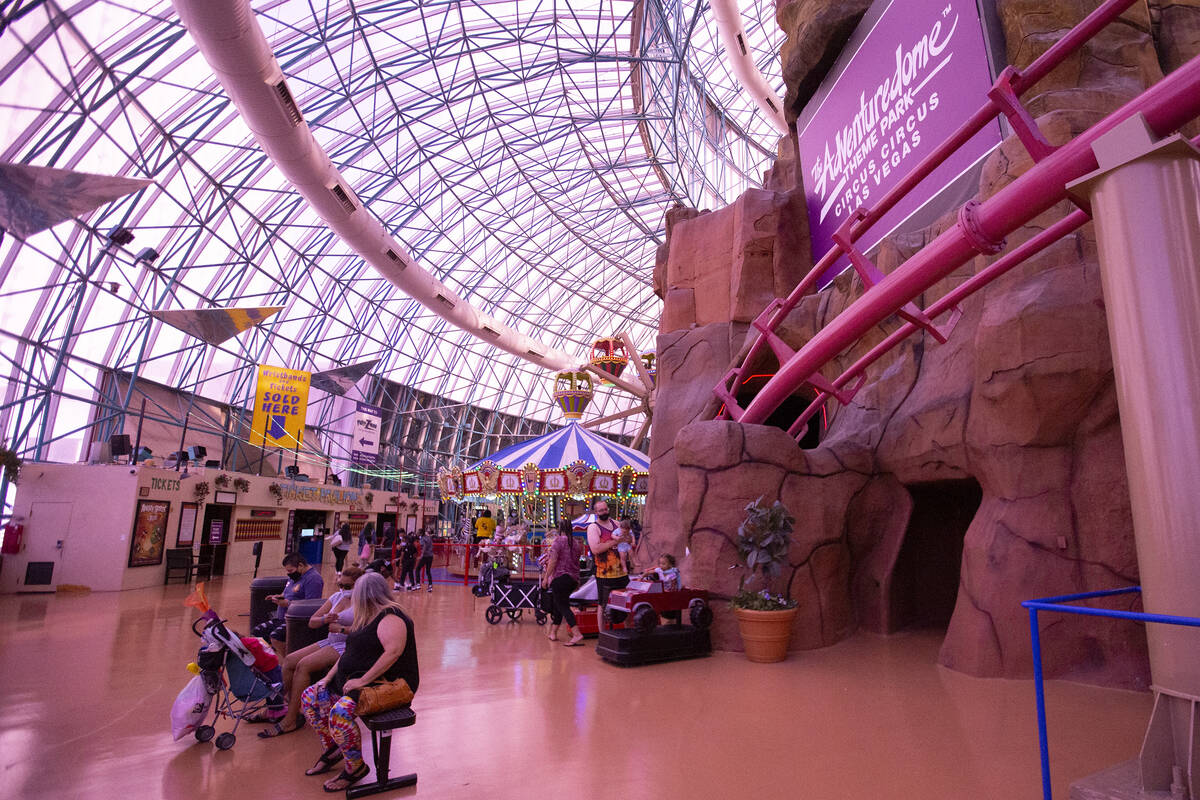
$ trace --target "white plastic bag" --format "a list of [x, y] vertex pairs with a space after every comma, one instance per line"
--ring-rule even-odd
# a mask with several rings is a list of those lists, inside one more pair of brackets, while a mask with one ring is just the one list
[[570, 599], [590, 601], [594, 602], [598, 601], [598, 591], [595, 577], [591, 577], [574, 592], [570, 595]]
[[176, 741], [191, 733], [202, 724], [208, 712], [212, 697], [207, 691], [201, 676], [196, 675], [181, 691], [173, 705], [170, 713], [173, 737]]
[[340, 533], [335, 532], [330, 540], [330, 547], [333, 549], [337, 549], [342, 547], [343, 541], [342, 537]]

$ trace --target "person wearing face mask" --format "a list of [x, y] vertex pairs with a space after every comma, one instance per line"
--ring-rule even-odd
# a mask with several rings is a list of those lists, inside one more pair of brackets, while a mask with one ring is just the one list
[[[589, 524], [587, 531], [588, 544], [595, 562], [595, 572], [598, 600], [598, 626], [601, 631], [607, 627], [604, 623], [604, 610], [611, 590], [624, 588], [628, 585], [629, 579], [625, 563], [618, 548], [626, 540], [615, 522], [611, 520], [607, 501], [598, 498], [593, 505], [593, 511], [597, 519]], [[625, 614], [621, 612], [611, 612], [613, 622], [618, 623], [624, 619]]]
[[282, 563], [289, 579], [282, 594], [267, 597], [278, 607], [271, 619], [255, 627], [253, 631], [254, 635], [269, 639], [272, 646], [279, 653], [284, 653], [286, 632], [286, 609], [292, 601], [304, 599], [320, 599], [323, 595], [323, 579], [318, 570], [311, 567], [299, 553], [291, 552], [284, 556]]

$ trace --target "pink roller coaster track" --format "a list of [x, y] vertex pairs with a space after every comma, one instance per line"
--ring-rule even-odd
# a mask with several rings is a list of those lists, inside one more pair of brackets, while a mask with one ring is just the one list
[[[858, 210], [835, 236], [835, 244], [788, 296], [769, 305], [752, 324], [758, 335], [741, 365], [729, 371], [713, 391], [725, 407], [720, 414], [741, 422], [761, 424], [802, 385], [809, 384], [818, 395], [788, 430], [794, 437], [802, 433], [808, 420], [832, 397], [845, 405], [862, 386], [867, 368], [914, 331], [927, 330], [938, 342], [944, 342], [959, 317], [958, 302], [1090, 220], [1086, 210], [1077, 210], [996, 261], [923, 311], [912, 303], [923, 291], [977, 255], [991, 255], [1003, 249], [1005, 237], [1067, 197], [1066, 185], [1098, 168], [1091, 143], [1121, 122], [1140, 113], [1157, 136], [1167, 136], [1200, 114], [1200, 56], [1193, 59], [1068, 143], [1056, 149], [1046, 142], [1018, 98], [1095, 34], [1134, 4], [1134, 0], [1108, 0], [1021, 73], [1009, 66], [996, 81], [985, 104], [874, 207]], [[958, 211], [958, 223], [885, 277], [854, 245], [875, 222], [981, 128], [1002, 112], [1036, 163], [1027, 172], [985, 202], [970, 202]], [[819, 276], [845, 254], [864, 283], [865, 292], [796, 352], [775, 334], [778, 326], [814, 286]], [[818, 371], [875, 326], [894, 314], [907, 322], [832, 381]], [[782, 366], [743, 410], [736, 402], [736, 391], [745, 381], [763, 348], [770, 348]], [[948, 319], [940, 328], [932, 321], [949, 311]]]

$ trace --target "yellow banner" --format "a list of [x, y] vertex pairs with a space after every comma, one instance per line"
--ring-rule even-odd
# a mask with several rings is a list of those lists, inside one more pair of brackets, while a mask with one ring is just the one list
[[292, 450], [302, 443], [311, 372], [264, 365], [259, 364], [250, 442], [251, 446], [276, 446]]

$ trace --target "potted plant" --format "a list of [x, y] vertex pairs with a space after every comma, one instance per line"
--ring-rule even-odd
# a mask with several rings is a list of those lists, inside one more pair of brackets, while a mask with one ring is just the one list
[[198, 503], [203, 503], [210, 490], [209, 484], [205, 481], [202, 481], [195, 484], [193, 488], [195, 501]]
[[275, 498], [277, 505], [282, 505], [282, 496], [283, 498], [282, 487], [277, 483], [272, 483], [267, 487], [270, 494]]
[[[738, 530], [738, 553], [746, 570], [741, 579], [738, 592], [731, 601], [731, 608], [738, 622], [747, 658], [752, 661], [768, 663], [786, 659], [792, 624], [797, 613], [797, 603], [788, 596], [770, 593], [770, 579], [778, 576], [786, 563], [795, 519], [779, 500], [767, 507], [761, 498], [746, 506], [746, 518]], [[757, 574], [761, 579], [761, 589], [746, 588], [748, 583], [753, 583]]]
[[228, 486], [230, 482], [230, 476], [223, 473], [216, 476], [213, 482], [219, 488], [224, 488]]
[[236, 490], [241, 493], [248, 493], [250, 489], [250, 484], [248, 480], [244, 478], [238, 477], [233, 480], [233, 485]]
[[0, 447], [0, 464], [3, 468], [4, 478], [11, 484], [17, 484], [22, 461], [18, 456], [16, 452], [6, 447]]

